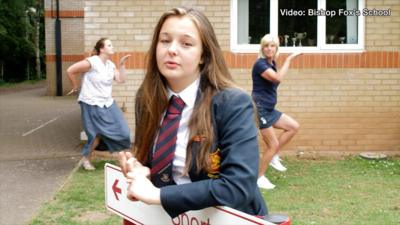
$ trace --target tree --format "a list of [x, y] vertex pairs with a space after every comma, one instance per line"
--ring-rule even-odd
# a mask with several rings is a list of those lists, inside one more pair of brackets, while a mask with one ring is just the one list
[[45, 22], [41, 20], [44, 18], [43, 1], [41, 0], [35, 0], [35, 8], [32, 7], [27, 9], [31, 12], [33, 20], [34, 28], [34, 39], [33, 37], [35, 48], [35, 55], [36, 61], [35, 59], [36, 69], [36, 79], [40, 79], [41, 77], [41, 52], [40, 39], [41, 33], [43, 38], [45, 33], [41, 32], [43, 29], [41, 25], [42, 21], [43, 23]]
[[[43, 63], [43, 58], [38, 62], [37, 58], [40, 58], [41, 54], [37, 56], [44, 47], [41, 43], [40, 35], [38, 39], [38, 32], [42, 33], [43, 29], [39, 31], [37, 27], [43, 24], [43, 0], [0, 0], [0, 81], [13, 82], [19, 82], [31, 77], [32, 76], [26, 77], [30, 74], [36, 74], [36, 78], [40, 77], [41, 60]], [[32, 7], [36, 9], [35, 15], [30, 10]], [[34, 64], [39, 64], [39, 72], [37, 66], [34, 70]], [[40, 25], [36, 24], [39, 20]]]

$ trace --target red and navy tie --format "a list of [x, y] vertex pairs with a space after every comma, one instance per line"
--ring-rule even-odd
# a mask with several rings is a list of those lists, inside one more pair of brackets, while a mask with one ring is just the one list
[[156, 187], [160, 187], [168, 185], [174, 184], [172, 176], [172, 163], [175, 153], [176, 142], [177, 138], [177, 134], [182, 113], [185, 104], [182, 99], [174, 95], [170, 99], [166, 113], [160, 128], [155, 150], [153, 154], [151, 165], [151, 179], [153, 183]]

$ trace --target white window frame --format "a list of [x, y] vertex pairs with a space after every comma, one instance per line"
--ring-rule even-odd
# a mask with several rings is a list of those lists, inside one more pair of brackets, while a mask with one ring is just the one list
[[[301, 51], [307, 53], [332, 53], [355, 52], [363, 52], [365, 47], [364, 45], [365, 41], [365, 17], [361, 14], [358, 19], [358, 44], [326, 44], [326, 17], [322, 16], [317, 16], [317, 25], [318, 39], [316, 47], [280, 47], [280, 53], [289, 53], [297, 51]], [[231, 51], [237, 53], [258, 53], [259, 49], [259, 44], [238, 44], [237, 36], [238, 18], [238, 0], [231, 0], [231, 20], [230, 26], [231, 32], [230, 43]], [[273, 35], [278, 35], [278, 0], [270, 0], [270, 33]], [[318, 0], [318, 9], [326, 10], [326, 0]], [[358, 9], [362, 12], [365, 6], [365, 0], [358, 0]]]

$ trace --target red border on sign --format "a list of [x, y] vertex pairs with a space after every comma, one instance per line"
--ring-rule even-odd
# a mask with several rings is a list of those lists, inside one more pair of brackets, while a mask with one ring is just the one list
[[[106, 207], [111, 210], [125, 217], [130, 219], [131, 221], [132, 222], [137, 223], [141, 225], [146, 225], [142, 223], [121, 212], [116, 209], [115, 209], [107, 204]], [[116, 168], [112, 166], [110, 165], [112, 164], [107, 164], [106, 167], [113, 169], [117, 171], [122, 172], [121, 169]], [[107, 182], [107, 177], [105, 177], [105, 178]], [[107, 203], [109, 202], [107, 201], [106, 201]], [[107, 195], [106, 196], [107, 198]]]
[[262, 225], [264, 224], [260, 223], [248, 218], [246, 218], [242, 216], [228, 210], [217, 207], [219, 206], [215, 206], [213, 207], [222, 211], [238, 217], [248, 221], [253, 222], [256, 224]]
[[[238, 214], [227, 209], [224, 209], [218, 206], [213, 206], [213, 208], [217, 208], [216, 209], [235, 216], [240, 218], [254, 223], [260, 225], [264, 225], [261, 223], [257, 222], [253, 220], [242, 216]], [[125, 214], [120, 212], [117, 210], [113, 208], [108, 205], [106, 205], [106, 207], [119, 214], [124, 216], [124, 217], [128, 218], [132, 220], [131, 222], [133, 221], [142, 225], [146, 225], [132, 218]], [[111, 164], [107, 164], [106, 167], [113, 169], [117, 171], [122, 172], [121, 169], [113, 167], [113, 165]], [[257, 218], [256, 216], [255, 218]]]
[[133, 221], [129, 221], [132, 222], [136, 223], [136, 225], [140, 224], [141, 225], [146, 225], [134, 219], [123, 213], [122, 213], [115, 209], [111, 207], [107, 206], [108, 208], [119, 214], [125, 216], [123, 217], [128, 218]]

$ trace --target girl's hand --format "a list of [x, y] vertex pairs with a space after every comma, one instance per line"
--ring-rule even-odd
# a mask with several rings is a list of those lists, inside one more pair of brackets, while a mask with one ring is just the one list
[[136, 158], [132, 157], [128, 159], [126, 163], [127, 167], [127, 172], [126, 176], [128, 183], [129, 183], [136, 179], [144, 177], [144, 178], [148, 178], [150, 176], [150, 172], [151, 173], [149, 168], [142, 165]]
[[147, 177], [143, 176], [136, 176], [131, 182], [128, 187], [127, 193], [127, 197], [128, 199], [137, 200], [141, 201], [147, 204], [161, 204], [160, 195], [160, 189], [154, 186], [150, 180]]
[[128, 183], [132, 182], [132, 180], [137, 178], [138, 177], [144, 177], [146, 178], [150, 176], [150, 170], [149, 168], [144, 166], [134, 157], [133, 157], [132, 153], [127, 151], [127, 152], [122, 151], [118, 153], [118, 160], [124, 175], [127, 179]]
[[130, 152], [119, 152], [119, 161], [121, 165], [123, 172], [127, 179], [128, 185], [127, 198], [133, 201], [139, 200], [147, 204], [160, 204], [160, 190], [154, 186], [148, 177], [150, 176], [150, 169], [144, 166], [135, 158], [134, 158]]
[[128, 171], [127, 162], [129, 158], [133, 157], [131, 153], [130, 152], [126, 152], [122, 151], [118, 153], [118, 158], [119, 164], [124, 175], [126, 178]]
[[[132, 153], [128, 151], [124, 152], [125, 151], [122, 151], [118, 153], [118, 158], [119, 164], [125, 177], [128, 178], [128, 173], [136, 172], [134, 174], [138, 173], [142, 174], [146, 174], [148, 176], [150, 170], [148, 168], [143, 166], [135, 157], [133, 157]], [[148, 172], [146, 171], [148, 170], [149, 170]]]
[[79, 91], [79, 89], [77, 88], [73, 88], [71, 91], [66, 94], [67, 96], [72, 94], [80, 92]]

